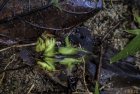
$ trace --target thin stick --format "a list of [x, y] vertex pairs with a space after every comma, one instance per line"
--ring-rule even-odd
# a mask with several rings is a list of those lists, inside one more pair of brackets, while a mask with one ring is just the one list
[[[103, 42], [108, 36], [112, 31], [113, 33], [113, 30], [119, 26], [121, 22], [118, 22], [114, 27], [107, 29], [109, 30], [102, 39], [101, 42]], [[115, 24], [114, 22], [112, 25]]]
[[0, 52], [2, 52], [8, 50], [12, 48], [19, 48], [24, 47], [33, 46], [37, 44], [35, 43], [31, 43], [29, 44], [25, 44], [19, 45], [15, 45], [1, 49], [0, 48]]
[[[87, 86], [87, 84], [85, 78], [85, 67], [86, 69], [85, 62], [86, 64], [84, 57], [82, 57], [82, 60], [84, 64], [83, 73], [83, 82], [87, 93], [90, 94], [89, 90]], [[81, 49], [81, 45], [79, 43], [79, 45]]]
[[64, 30], [68, 30], [74, 27], [75, 26], [71, 26], [66, 28], [51, 28], [39, 25], [39, 24], [32, 23], [28, 21], [24, 20], [21, 20], [24, 22], [28, 24], [37, 28], [39, 28], [49, 30], [59, 31]]
[[101, 44], [100, 48], [101, 52], [100, 53], [100, 58], [98, 67], [97, 74], [97, 81], [99, 82], [101, 70], [102, 65], [103, 55], [104, 51], [103, 50], [103, 46]]
[[83, 80], [85, 88], [87, 93], [90, 94], [89, 90], [87, 86], [87, 84], [85, 78], [85, 60], [82, 56], [83, 63], [84, 63], [83, 76]]
[[0, 11], [2, 11], [2, 10], [9, 1], [10, 0], [4, 0], [0, 6]]
[[30, 65], [23, 65], [25, 66], [21, 66], [13, 69], [8, 69], [1, 71], [0, 70], [0, 74], [4, 73], [5, 72], [11, 71], [20, 70], [26, 68], [30, 67], [28, 66]]
[[[9, 58], [11, 59], [12, 57], [12, 60], [5, 66], [4, 70], [6, 70], [9, 65], [15, 60], [15, 54], [14, 54]], [[5, 71], [2, 75], [2, 78], [0, 80], [0, 85], [1, 85], [3, 80], [5, 76]]]
[[30, 94], [31, 90], [33, 89], [35, 85], [33, 83], [32, 85], [28, 91], [28, 93], [26, 94]]

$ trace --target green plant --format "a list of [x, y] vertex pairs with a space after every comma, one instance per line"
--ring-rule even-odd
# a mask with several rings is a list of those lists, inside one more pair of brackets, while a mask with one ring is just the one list
[[37, 61], [37, 64], [41, 66], [42, 68], [42, 69], [50, 71], [54, 71], [55, 69], [54, 65], [50, 63], [41, 61]]
[[[116, 62], [120, 60], [125, 58], [130, 55], [133, 55], [140, 50], [140, 29], [136, 29], [132, 30], [126, 30], [126, 32], [136, 35], [126, 46], [125, 48], [116, 55], [111, 58], [110, 63]], [[134, 14], [134, 18], [135, 22], [137, 22], [140, 26], [140, 17], [136, 14]]]
[[96, 80], [95, 91], [93, 94], [100, 94], [99, 87], [99, 85], [97, 81]]
[[36, 44], [36, 50], [37, 52], [41, 52], [45, 50], [45, 46], [44, 41], [42, 38], [38, 38], [38, 40]]
[[56, 42], [55, 38], [49, 38], [51, 39], [46, 38], [45, 43], [46, 48], [45, 46], [44, 56], [48, 57], [47, 56], [49, 57], [53, 57], [56, 53], [55, 52], [55, 48]]
[[69, 39], [68, 35], [65, 39], [65, 47], [59, 47], [58, 52], [63, 55], [73, 55], [78, 53], [78, 49], [80, 48], [77, 48], [73, 47], [69, 40]]
[[36, 46], [36, 51], [39, 52], [43, 53], [44, 57], [44, 58], [43, 62], [42, 60], [37, 61], [37, 64], [41, 66], [42, 68], [42, 69], [50, 71], [54, 71], [55, 69], [55, 59], [50, 57], [53, 57], [55, 54], [55, 48], [56, 42], [55, 38], [51, 37], [53, 38], [48, 37], [47, 36], [45, 40], [41, 38], [38, 38], [38, 40]]
[[64, 59], [60, 61], [60, 64], [68, 66], [66, 67], [70, 69], [68, 70], [71, 70], [75, 64], [78, 64], [82, 62], [82, 59], [81, 58], [77, 59], [73, 58], [64, 58]]
[[56, 7], [60, 10], [61, 10], [61, 7], [59, 3], [59, 0], [51, 0], [51, 4]]
[[[36, 51], [39, 52], [43, 53], [43, 60], [40, 60], [36, 63], [42, 67], [42, 69], [50, 71], [54, 71], [56, 69], [56, 65], [59, 64], [64, 65], [69, 69], [71, 70], [72, 69], [74, 65], [79, 64], [82, 62], [82, 57], [76, 58], [72, 57], [73, 54], [74, 55], [79, 54], [77, 53], [81, 51], [85, 52], [86, 52], [86, 51], [80, 48], [76, 47], [73, 46], [69, 40], [69, 39], [68, 35], [65, 39], [65, 46], [61, 47], [57, 47], [56, 44], [56, 39], [53, 37], [46, 37], [46, 39], [44, 40], [41, 38], [38, 39], [36, 47]], [[61, 59], [54, 56], [59, 55], [65, 56], [63, 57], [65, 58], [61, 58]], [[69, 57], [70, 55], [71, 57]]]

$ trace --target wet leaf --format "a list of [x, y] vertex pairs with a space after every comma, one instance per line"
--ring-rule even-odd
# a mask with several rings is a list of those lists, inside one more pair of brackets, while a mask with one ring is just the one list
[[33, 66], [35, 63], [36, 62], [33, 55], [34, 52], [30, 49], [26, 48], [24, 48], [20, 50], [19, 56], [25, 63], [26, 64], [30, 66]]
[[126, 45], [126, 47], [120, 52], [116, 55], [112, 57], [110, 63], [116, 62], [120, 60], [125, 58], [130, 55], [133, 55], [140, 50], [140, 35], [138, 35], [131, 41], [130, 42], [130, 43]]
[[126, 32], [137, 35], [140, 35], [140, 29], [136, 29], [132, 30], [126, 30]]
[[[93, 17], [101, 8], [102, 10], [102, 0], [100, 0], [97, 2], [96, 2], [92, 0], [89, 3], [89, 0], [78, 0], [79, 3], [77, 5], [77, 0], [34, 0], [30, 0], [30, 2], [27, 0], [14, 0], [16, 1], [11, 1], [6, 4], [2, 9], [0, 13], [0, 34], [5, 35], [3, 36], [8, 36], [12, 39], [18, 39], [21, 41], [27, 41], [25, 40], [32, 42], [36, 41], [37, 38], [46, 30], [51, 33], [52, 30], [60, 33], [57, 34], [61, 34], [62, 33], [58, 31], [68, 30], [68, 33], [72, 27], [76, 26], [80, 23], [85, 21], [91, 17]], [[54, 7], [50, 6], [51, 4], [49, 3], [50, 1], [57, 6], [58, 5], [60, 5], [63, 10], [67, 10], [65, 11], [61, 11], [61, 8], [59, 11], [58, 7]], [[0, 4], [2, 4], [7, 0], [0, 0]], [[98, 5], [101, 5], [101, 7], [96, 6]], [[72, 14], [70, 13], [68, 12], [72, 12]], [[80, 15], [78, 14], [76, 13], [80, 13]], [[90, 11], [93, 10], [92, 12]], [[74, 7], [73, 5], [74, 3]], [[11, 22], [12, 20], [12, 24]]]

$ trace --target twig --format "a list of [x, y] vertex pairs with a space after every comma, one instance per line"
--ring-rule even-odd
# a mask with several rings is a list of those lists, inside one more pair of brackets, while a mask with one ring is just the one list
[[[109, 28], [109, 30], [104, 36], [101, 41], [100, 49], [101, 53], [100, 51], [100, 57], [98, 69], [97, 74], [97, 81], [99, 81], [100, 77], [100, 73], [102, 65], [103, 53], [104, 55], [103, 47], [103, 43], [102, 45], [103, 41], [105, 41], [108, 36], [112, 31], [113, 33], [113, 30], [119, 26], [121, 22], [120, 20], [116, 25], [111, 28]], [[113, 24], [112, 22], [112, 25], [116, 23], [115, 21]]]
[[12, 48], [19, 48], [24, 47], [33, 46], [37, 44], [35, 43], [31, 43], [29, 44], [25, 44], [19, 45], [15, 45], [1, 49], [0, 48], [0, 52], [2, 52], [8, 50]]
[[27, 65], [23, 65], [25, 66], [21, 66], [13, 69], [8, 69], [1, 71], [0, 70], [0, 74], [1, 74], [8, 71], [13, 71], [22, 69], [30, 67]]
[[[107, 29], [109, 30], [104, 36], [101, 41], [100, 50], [100, 56], [98, 69], [97, 74], [97, 78], [96, 78], [98, 82], [100, 78], [100, 73], [102, 65], [103, 53], [104, 55], [103, 47], [103, 43], [102, 45], [103, 41], [105, 41], [108, 36], [112, 31], [113, 33], [113, 30], [119, 26], [121, 22], [120, 20], [116, 25], [111, 28]], [[112, 22], [112, 25], [116, 23], [115, 21], [113, 24]]]
[[30, 94], [31, 90], [33, 89], [35, 85], [33, 83], [32, 85], [28, 91], [27, 94]]
[[75, 26], [71, 26], [66, 28], [51, 28], [39, 25], [40, 24], [36, 24], [25, 20], [21, 20], [23, 19], [20, 20], [34, 27], [48, 30], [60, 31], [63, 30], [68, 30], [74, 27]]
[[[14, 54], [9, 58], [11, 59], [12, 57], [12, 60], [5, 66], [4, 70], [6, 70], [9, 65], [15, 60], [15, 54]], [[2, 78], [0, 80], [0, 85], [1, 85], [3, 80], [5, 76], [5, 73], [3, 73]]]
[[[116, 25], [111, 28], [107, 29], [109, 30], [104, 36], [101, 41], [101, 43], [106, 39], [111, 32], [113, 32], [113, 30], [119, 26], [121, 22], [119, 21]], [[112, 26], [114, 24], [113, 22]]]
[[0, 11], [2, 11], [2, 10], [9, 1], [10, 0], [4, 0], [0, 6]]
[[[90, 94], [89, 90], [87, 86], [87, 84], [85, 78], [85, 67], [86, 69], [85, 62], [86, 64], [84, 57], [82, 57], [82, 60], [84, 64], [83, 73], [83, 82], [87, 93], [88, 91], [88, 94]], [[79, 45], [81, 49], [81, 45], [79, 43]]]
[[9, 38], [9, 37], [3, 34], [0, 34], [1, 37], [4, 37]]
[[83, 63], [84, 63], [83, 76], [83, 81], [86, 91], [87, 92], [89, 93], [87, 94], [90, 94], [89, 90], [87, 86], [87, 84], [85, 78], [85, 60], [82, 56]]
[[97, 73], [97, 81], [99, 82], [101, 70], [102, 64], [103, 55], [104, 51], [103, 50], [103, 46], [101, 44], [100, 49], [100, 56], [98, 68]]
[[[104, 52], [103, 50], [103, 46], [101, 43], [100, 48], [100, 57], [98, 69], [97, 74], [97, 80], [98, 82], [100, 78], [100, 74], [102, 65], [102, 61]], [[113, 33], [113, 30], [119, 26], [121, 22], [119, 21], [116, 25], [109, 30], [102, 39], [101, 41], [102, 44], [104, 40], [105, 41], [108, 36], [112, 31]], [[113, 22], [112, 26], [114, 24]]]

